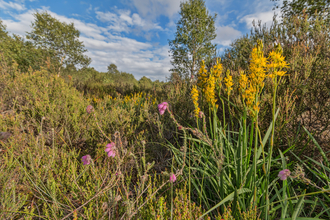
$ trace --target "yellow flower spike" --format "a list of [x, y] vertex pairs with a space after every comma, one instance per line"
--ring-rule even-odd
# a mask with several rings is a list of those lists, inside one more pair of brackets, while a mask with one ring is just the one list
[[271, 51], [268, 56], [269, 62], [267, 65], [268, 70], [271, 70], [268, 72], [270, 72], [269, 76], [275, 83], [275, 79], [278, 75], [280, 77], [284, 76], [286, 72], [281, 70], [283, 68], [288, 67], [288, 65], [285, 60], [285, 57], [281, 55], [283, 51], [280, 44], [274, 46], [275, 50]]
[[245, 90], [248, 84], [248, 78], [244, 72], [242, 71], [240, 75], [239, 83], [240, 89], [241, 92]]
[[[219, 63], [219, 59], [218, 57], [216, 65], [213, 66], [214, 76], [216, 78], [216, 82], [221, 88], [220, 82], [221, 84], [222, 79], [222, 76], [221, 76], [223, 68], [221, 63]], [[221, 57], [220, 60], [221, 62]]]
[[200, 68], [198, 76], [197, 75], [198, 80], [197, 84], [199, 88], [200, 87], [202, 90], [205, 85], [207, 81], [208, 75], [210, 74], [208, 74], [206, 69], [205, 68], [205, 64], [203, 59], [201, 63], [201, 68]]
[[208, 103], [212, 105], [210, 106], [214, 106], [216, 102], [215, 95], [215, 79], [213, 75], [211, 74], [208, 80], [207, 81], [206, 87], [205, 90], [205, 96]]
[[194, 85], [191, 91], [191, 94], [192, 98], [195, 108], [195, 116], [198, 118], [200, 110], [200, 108], [198, 106], [198, 101], [199, 93], [196, 86]]
[[229, 97], [231, 91], [232, 91], [233, 82], [232, 77], [230, 74], [229, 68], [226, 73], [227, 76], [225, 77], [224, 82], [225, 80], [226, 90]]
[[249, 68], [251, 75], [250, 73], [250, 78], [252, 86], [256, 88], [257, 95], [261, 91], [264, 86], [264, 80], [266, 76], [265, 72], [266, 72], [265, 68], [267, 65], [267, 60], [268, 59], [263, 56], [263, 50], [262, 52], [263, 46], [262, 41], [258, 40], [257, 46], [253, 48], [251, 56], [251, 59]]

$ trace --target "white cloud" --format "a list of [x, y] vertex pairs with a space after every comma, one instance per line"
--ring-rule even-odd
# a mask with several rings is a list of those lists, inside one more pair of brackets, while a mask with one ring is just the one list
[[229, 46], [232, 41], [237, 38], [241, 36], [242, 34], [241, 32], [229, 26], [217, 26], [216, 29], [217, 29], [216, 32], [217, 36], [215, 40], [214, 38], [214, 42], [220, 45], [227, 46]]
[[256, 25], [260, 19], [261, 21], [263, 26], [265, 23], [267, 28], [268, 28], [272, 25], [273, 21], [274, 14], [277, 14], [277, 21], [281, 21], [281, 14], [280, 8], [282, 4], [283, 0], [280, 0], [275, 3], [280, 6], [277, 10], [272, 10], [274, 6], [274, 2], [268, 1], [270, 2], [266, 2], [263, 0], [254, 0], [253, 5], [252, 3], [248, 5], [247, 6], [247, 10], [250, 10], [254, 12], [252, 13], [251, 13], [243, 15], [242, 14], [237, 17], [237, 20], [241, 23], [246, 23], [246, 27], [250, 29], [251, 28], [253, 27], [252, 22], [254, 19], [256, 23]]
[[[145, 76], [153, 80], [165, 80], [165, 77], [170, 75], [169, 70], [171, 66], [168, 54], [169, 46], [159, 46], [153, 43], [148, 43], [140, 42], [134, 39], [116, 35], [111, 32], [109, 28], [105, 27], [101, 27], [91, 23], [86, 23], [80, 20], [59, 15], [48, 10], [47, 12], [52, 16], [62, 22], [70, 23], [74, 23], [75, 28], [79, 30], [81, 34], [78, 40], [82, 41], [85, 47], [89, 51], [85, 54], [92, 59], [91, 67], [93, 67], [99, 71], [107, 72], [107, 66], [112, 63], [117, 64], [118, 70], [132, 73], [137, 80], [144, 76]], [[31, 31], [31, 24], [34, 20], [33, 14], [36, 10], [29, 10], [24, 13], [12, 15], [15, 20], [7, 19], [3, 21], [6, 26], [8, 31], [22, 36], [26, 35], [25, 31]], [[122, 13], [118, 16], [114, 16], [117, 20], [124, 21], [128, 24], [131, 20], [132, 24], [136, 23], [141, 24], [145, 21], [136, 14], [131, 16], [127, 13]], [[104, 18], [112, 18], [110, 16]]]
[[252, 22], [254, 19], [256, 23], [260, 20], [262, 21], [262, 24], [266, 24], [266, 26], [268, 29], [271, 25], [273, 21], [274, 11], [268, 11], [266, 12], [261, 12], [247, 15], [243, 17], [238, 21], [241, 22], [245, 22], [247, 27], [248, 28], [249, 28], [253, 27]]
[[137, 40], [116, 36], [107, 42], [83, 37], [80, 38], [84, 43], [88, 51], [87, 55], [92, 58], [91, 66], [95, 67], [98, 71], [107, 71], [107, 66], [112, 63], [117, 64], [118, 70], [133, 73], [136, 79], [140, 79], [143, 75], [153, 80], [159, 79], [160, 80], [165, 80], [165, 76], [169, 76], [169, 70], [171, 66], [168, 54], [169, 47], [167, 46], [156, 47], [150, 43], [144, 43], [136, 41]]
[[138, 34], [142, 32], [145, 32], [145, 34], [151, 34], [146, 32], [150, 31], [159, 30], [163, 31], [163, 28], [156, 23], [151, 23], [153, 22], [140, 18], [139, 14], [133, 13], [131, 16], [131, 11], [129, 10], [117, 10], [116, 13], [108, 12], [94, 11], [97, 15], [97, 19], [110, 25], [107, 28], [113, 32], [118, 32], [118, 33], [122, 32], [127, 33], [134, 33]]
[[138, 13], [142, 15], [142, 17], [149, 18], [152, 20], [161, 15], [167, 16], [167, 17], [171, 18], [174, 14], [178, 12], [180, 8], [180, 1], [178, 0], [131, 0], [131, 4], [133, 4], [138, 11]]
[[26, 35], [26, 32], [31, 30], [31, 22], [34, 21], [34, 16], [31, 14], [35, 11], [30, 10], [28, 12], [20, 14], [14, 14], [13, 17], [14, 17], [16, 21], [8, 19], [9, 20], [3, 20], [3, 22], [6, 26], [6, 30], [10, 32], [11, 33], [17, 34], [23, 37], [24, 36]]
[[6, 2], [2, 0], [0, 0], [0, 8], [3, 9], [7, 10], [10, 9], [14, 9], [18, 11], [21, 11], [26, 9], [24, 5], [25, 4], [21, 4], [12, 2]]

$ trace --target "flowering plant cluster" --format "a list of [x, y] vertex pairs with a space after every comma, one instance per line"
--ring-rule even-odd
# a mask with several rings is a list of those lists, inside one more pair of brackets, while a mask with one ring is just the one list
[[116, 154], [115, 151], [116, 146], [115, 148], [115, 143], [112, 142], [106, 145], [105, 153], [106, 152], [108, 156], [109, 157], [115, 157]]
[[158, 108], [161, 116], [162, 115], [164, 114], [167, 107], [168, 107], [168, 103], [166, 102], [164, 102], [160, 104], [159, 103]]
[[[116, 155], [116, 146], [114, 142], [113, 142], [106, 144], [105, 152], [106, 152], [108, 157], [113, 157], [113, 159]], [[165, 112], [167, 108], [168, 110], [168, 103], [166, 102], [162, 102], [162, 103], [158, 105], [159, 112], [162, 116]], [[86, 155], [82, 157], [83, 166], [84, 165], [89, 165], [92, 161], [92, 159], [90, 155]], [[170, 176], [169, 181], [173, 183], [175, 182], [177, 178], [176, 175], [172, 173]], [[89, 105], [88, 107], [87, 105], [86, 112], [89, 114], [93, 112], [94, 110], [93, 106]], [[181, 130], [182, 129], [182, 125], [178, 128]], [[143, 144], [145, 144], [145, 141], [142, 141]], [[198, 113], [201, 114], [201, 112]], [[118, 173], [115, 174], [118, 175]]]
[[280, 171], [278, 175], [278, 177], [282, 180], [286, 180], [289, 175], [290, 177], [290, 172], [291, 174], [290, 170], [286, 169], [285, 169], [281, 171]]
[[89, 165], [91, 163], [91, 159], [92, 160], [90, 155], [86, 155], [82, 157], [83, 166], [84, 165]]

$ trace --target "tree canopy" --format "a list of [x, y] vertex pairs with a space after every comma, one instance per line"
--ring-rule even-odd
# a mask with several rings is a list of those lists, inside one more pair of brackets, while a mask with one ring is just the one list
[[[283, 16], [290, 17], [294, 15], [302, 14], [301, 13], [305, 7], [306, 13], [310, 18], [314, 18], [315, 11], [319, 12], [319, 13], [324, 11], [327, 12], [323, 18], [329, 22], [330, 20], [330, 0], [291, 0], [289, 3], [288, 0], [284, 0], [281, 9], [282, 14], [283, 12]], [[279, 5], [275, 3], [274, 8], [272, 9], [279, 8]], [[274, 2], [280, 1], [278, 0], [270, 0]]]
[[186, 78], [197, 74], [202, 59], [207, 60], [216, 54], [216, 44], [212, 44], [211, 42], [216, 36], [214, 22], [216, 14], [212, 17], [206, 8], [204, 0], [189, 0], [180, 4], [180, 13], [181, 17], [177, 24], [177, 29], [174, 40], [169, 40], [170, 52], [172, 56], [171, 64], [175, 67], [169, 71], [178, 73], [181, 78]]
[[0, 51], [1, 55], [3, 55], [5, 60], [10, 63], [14, 62], [14, 61], [18, 64], [18, 68], [23, 72], [27, 71], [31, 67], [34, 69], [39, 69], [44, 64], [45, 59], [42, 55], [43, 51], [42, 49], [35, 48], [33, 44], [29, 41], [25, 41], [22, 37], [14, 34], [11, 37], [6, 30], [6, 27], [0, 19]]
[[48, 51], [48, 57], [55, 58], [59, 61], [63, 58], [63, 64], [67, 65], [71, 64], [75, 65], [88, 66], [92, 60], [84, 54], [87, 51], [84, 47], [83, 43], [78, 40], [80, 33], [74, 26], [74, 23], [68, 24], [59, 21], [46, 12], [41, 13], [37, 12], [34, 14], [35, 20], [32, 24], [32, 31], [27, 33], [27, 39], [33, 40], [34, 45], [38, 47], [42, 48]]
[[1, 19], [0, 22], [0, 39], [7, 37], [8, 37], [7, 33], [8, 34], [6, 30], [6, 27], [3, 23]]
[[112, 63], [113, 64], [111, 64], [107, 67], [108, 71], [108, 73], [113, 73], [111, 74], [118, 73], [119, 72], [116, 65]]

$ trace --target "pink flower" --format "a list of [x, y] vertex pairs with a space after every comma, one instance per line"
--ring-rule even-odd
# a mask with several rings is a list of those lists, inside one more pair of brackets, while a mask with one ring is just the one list
[[175, 174], [171, 174], [170, 177], [170, 182], [174, 182], [173, 183], [176, 181], [176, 177]]
[[201, 118], [205, 115], [204, 114], [201, 110], [199, 113], [199, 117]]
[[114, 152], [115, 147], [115, 143], [112, 142], [106, 145], [105, 153], [106, 152], [108, 156], [109, 157], [115, 157], [115, 150]]
[[94, 109], [92, 105], [88, 105], [86, 109], [86, 112], [89, 114], [94, 111]]
[[91, 156], [90, 155], [86, 155], [82, 157], [82, 161], [84, 165], [87, 165], [91, 163]]
[[282, 180], [286, 180], [289, 175], [290, 177], [290, 172], [291, 174], [290, 170], [286, 169], [285, 169], [281, 171], [280, 171], [278, 175], [278, 177]]
[[160, 114], [163, 115], [164, 114], [166, 109], [167, 109], [168, 105], [168, 103], [166, 102], [164, 102], [160, 104], [159, 103], [158, 107]]

